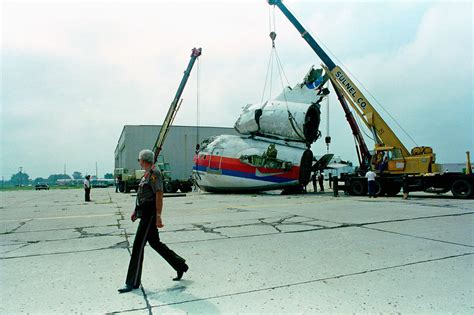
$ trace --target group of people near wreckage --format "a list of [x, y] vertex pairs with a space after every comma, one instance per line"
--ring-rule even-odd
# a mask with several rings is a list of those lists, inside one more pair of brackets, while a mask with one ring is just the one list
[[314, 192], [317, 192], [318, 189], [317, 186], [318, 183], [320, 188], [320, 192], [324, 192], [324, 173], [321, 171], [317, 171], [319, 172], [314, 172], [311, 177]]
[[[365, 176], [367, 178], [368, 198], [376, 198], [377, 194], [377, 186], [376, 181], [377, 173], [382, 174], [388, 167], [388, 157], [383, 152], [379, 152], [375, 158], [375, 161], [372, 168], [368, 170]], [[314, 191], [314, 193], [318, 191], [317, 185], [319, 184], [319, 188], [320, 192], [324, 192], [324, 173], [321, 171], [317, 171], [312, 174], [311, 179]], [[403, 198], [406, 199], [408, 198], [408, 189], [406, 175], [403, 180]], [[329, 180], [330, 187], [331, 189], [331, 177]]]
[[[388, 168], [388, 157], [383, 152], [379, 152], [376, 157], [373, 169], [369, 169], [365, 176], [368, 182], [368, 194], [369, 198], [377, 198], [376, 180], [377, 174], [373, 170], [377, 170], [380, 175]], [[403, 199], [408, 199], [409, 190], [408, 179], [407, 175], [404, 175], [402, 183], [403, 193]]]
[[369, 198], [376, 198], [376, 181], [375, 179], [377, 175], [374, 171], [375, 169], [376, 170], [380, 173], [382, 173], [387, 169], [388, 165], [388, 156], [384, 156], [384, 152], [380, 152], [375, 156], [374, 169], [374, 170], [370, 169], [368, 171], [365, 176], [367, 178], [368, 184], [368, 194]]

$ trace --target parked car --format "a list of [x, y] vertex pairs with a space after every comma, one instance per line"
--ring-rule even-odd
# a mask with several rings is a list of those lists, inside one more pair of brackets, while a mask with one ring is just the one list
[[35, 190], [49, 190], [50, 188], [48, 184], [44, 183], [39, 183], [35, 185]]

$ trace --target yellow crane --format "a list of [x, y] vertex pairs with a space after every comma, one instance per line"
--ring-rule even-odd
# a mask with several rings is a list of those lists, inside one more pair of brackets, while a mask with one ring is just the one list
[[387, 124], [363, 94], [341, 68], [337, 66], [331, 70], [323, 65], [334, 87], [343, 94], [345, 99], [366, 126], [372, 133], [375, 144], [375, 154], [372, 159], [371, 163], [374, 170], [382, 163], [385, 156], [389, 160], [383, 171], [392, 174], [423, 174], [441, 171], [439, 165], [435, 163], [435, 155], [431, 147], [423, 146], [418, 146], [413, 148], [409, 151], [400, 140], [395, 133]]
[[[403, 182], [413, 191], [423, 191], [444, 192], [451, 190], [454, 196], [461, 198], [468, 198], [474, 196], [474, 177], [471, 173], [471, 167], [468, 154], [468, 161], [465, 174], [461, 173], [441, 173], [441, 167], [436, 162], [435, 154], [432, 148], [427, 146], [416, 146], [409, 151], [368, 100], [350, 78], [340, 67], [336, 65], [310, 34], [280, 0], [268, 0], [268, 4], [277, 6], [295, 27], [303, 38], [323, 62], [323, 66], [332, 84], [345, 113], [357, 143], [357, 151], [362, 172], [370, 168], [380, 172], [377, 180], [378, 188], [378, 194], [396, 195], [400, 190]], [[366, 182], [361, 173], [351, 175], [347, 175], [342, 178], [345, 184], [342, 188], [354, 195], [366, 195]], [[372, 134], [375, 145], [373, 154], [368, 150], [363, 137], [348, 105], [352, 108]]]

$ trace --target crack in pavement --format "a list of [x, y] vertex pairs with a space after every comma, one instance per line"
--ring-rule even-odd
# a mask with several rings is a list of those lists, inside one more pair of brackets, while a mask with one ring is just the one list
[[[226, 225], [222, 225], [213, 227], [209, 227], [204, 224], [193, 224], [194, 227], [196, 227], [206, 233], [211, 233], [228, 238], [234, 238], [216, 230], [220, 229], [237, 228], [253, 226], [270, 226], [275, 229], [279, 233], [286, 233], [279, 228], [280, 225], [297, 225], [317, 227], [326, 227], [318, 224], [311, 224], [307, 222], [318, 221], [317, 219], [311, 218], [309, 220], [305, 220], [297, 222], [284, 222], [290, 219], [297, 218], [307, 218], [297, 215], [287, 215], [289, 216], [280, 217], [275, 220], [275, 217], [261, 218], [256, 218], [257, 222], [248, 223], [242, 224]], [[174, 232], [188, 231], [192, 231], [192, 229], [180, 229], [182, 230], [171, 231], [167, 231], [167, 233]], [[261, 235], [275, 234], [273, 233], [268, 233], [264, 234], [256, 234]], [[270, 222], [269, 219], [274, 219]], [[211, 222], [206, 224], [212, 224]]]
[[105, 233], [88, 233], [84, 231], [80, 232], [78, 230], [82, 229], [80, 228], [75, 228], [76, 232], [78, 232], [82, 234], [78, 237], [65, 238], [55, 239], [33, 240], [34, 241], [28, 240], [8, 240], [11, 242], [15, 242], [12, 244], [8, 244], [0, 245], [1, 246], [15, 245], [27, 242], [28, 243], [47, 243], [54, 242], [67, 241], [81, 239], [85, 238], [104, 237], [118, 237], [123, 235], [121, 234], [112, 234], [115, 232]]
[[[78, 227], [79, 228], [74, 228], [74, 231], [78, 232], [80, 234], [79, 238], [88, 238], [93, 237], [110, 236], [117, 236], [113, 231], [108, 233], [90, 233], [84, 230], [84, 228]], [[58, 241], [56, 240], [51, 240], [54, 241]], [[75, 238], [70, 238], [73, 239]]]
[[30, 245], [31, 244], [35, 244], [41, 242], [38, 240], [29, 241], [17, 240], [12, 240], [10, 241], [15, 243], [8, 244], [4, 244], [0, 245], [0, 247], [5, 246], [10, 246], [26, 244]]
[[[316, 223], [323, 223], [321, 220], [317, 222], [315, 218], [310, 218], [313, 220], [304, 220], [303, 217], [299, 217], [296, 215], [290, 215], [289, 210], [294, 213], [299, 210], [292, 210], [288, 209], [284, 211], [280, 212], [281, 216], [274, 217], [270, 219], [260, 219], [255, 216], [266, 216], [272, 213], [279, 213], [277, 212], [258, 213], [254, 216], [246, 215], [235, 216], [235, 217], [248, 218], [247, 220], [243, 220], [231, 222], [231, 220], [222, 222], [217, 224], [214, 221], [214, 224], [203, 222], [207, 218], [201, 217], [197, 220], [201, 221], [201, 227], [195, 226], [194, 227], [190, 224], [175, 226], [177, 228], [188, 227], [184, 229], [172, 231], [170, 233], [194, 231], [199, 231], [197, 232], [191, 232], [184, 236], [188, 237], [192, 237], [199, 234], [198, 238], [202, 238], [207, 237], [212, 238], [219, 237], [219, 239], [225, 239], [223, 236], [227, 238], [237, 238], [227, 236], [232, 234], [225, 231], [225, 224], [234, 224], [227, 227], [236, 229], [233, 230], [234, 234], [245, 234], [259, 232], [275, 232], [270, 234], [277, 234], [281, 235], [292, 232], [284, 232], [289, 230], [312, 228], [311, 231], [331, 228], [319, 225]], [[114, 216], [105, 221], [109, 223], [115, 223], [116, 219], [116, 225], [112, 224], [110, 229], [106, 228], [102, 229], [98, 229], [98, 231], [106, 232], [113, 229], [115, 233], [120, 233], [121, 235], [107, 244], [116, 243], [107, 248], [95, 249], [96, 250], [110, 249], [119, 250], [127, 249], [127, 250], [130, 255], [130, 244], [133, 234], [132, 225], [128, 225], [125, 219], [128, 219], [128, 215], [121, 212], [118, 203], [121, 201], [115, 197], [117, 200], [113, 204], [103, 208], [109, 213], [115, 213], [113, 208], [117, 203], [118, 212], [113, 215]], [[311, 280], [314, 282], [323, 280], [315, 279], [324, 275], [313, 275], [309, 277], [308, 276], [295, 280], [294, 278], [287, 281], [280, 281], [266, 284], [260, 283], [249, 288], [244, 286], [239, 289], [248, 290], [256, 288], [259, 289], [265, 286], [268, 287], [275, 285], [287, 283], [285, 286], [301, 285], [301, 283], [294, 283], [292, 282]], [[155, 313], [164, 310], [159, 305], [155, 307], [150, 305], [150, 300], [152, 304], [156, 304], [157, 302], [153, 297], [149, 290], [145, 290], [142, 285], [141, 290], [145, 301], [144, 305], [138, 295], [140, 304], [137, 304], [136, 307], [141, 307], [146, 306], [143, 310], [148, 310], [148, 313], [153, 314], [153, 308]], [[330, 275], [341, 274], [340, 277], [350, 276], [349, 272], [359, 271], [361, 274], [370, 272], [374, 272], [374, 269], [370, 270], [363, 270], [384, 266], [390, 268], [390, 265], [396, 264], [396, 262], [388, 261], [382, 264], [380, 263], [375, 265], [363, 267], [359, 266], [352, 266], [349, 270], [345, 270], [346, 272], [339, 270]], [[448, 253], [435, 255], [435, 257], [430, 257], [427, 255], [423, 254], [424, 257], [418, 257], [406, 257], [402, 261], [397, 263], [402, 263], [419, 260], [423, 260], [423, 258], [433, 258], [437, 257], [456, 253], [456, 255], [462, 252], [473, 251], [470, 249], [466, 249], [466, 247], [459, 249], [449, 245], [443, 245], [442, 247], [448, 249]], [[447, 216], [447, 217], [451, 217], [454, 215], [445, 215], [441, 216], [434, 216], [409, 219], [403, 219], [375, 222], [362, 223], [367, 226], [353, 225], [352, 226], [361, 228], [377, 230], [378, 226], [372, 225], [369, 224], [379, 224], [380, 222], [402, 222], [398, 224], [394, 223], [393, 226], [401, 226], [405, 225], [402, 221], [426, 219], [431, 218]], [[83, 227], [74, 229], [75, 233], [71, 227], [71, 233], [65, 232], [64, 236], [68, 235], [83, 237], [95, 237], [106, 236], [102, 234], [87, 233], [88, 230]], [[238, 291], [241, 291], [235, 287], [233, 290], [212, 291], [202, 295], [206, 296], [210, 295], [212, 299], [218, 297], [216, 294], [229, 294], [227, 295], [246, 294]], [[187, 303], [193, 300], [201, 301], [200, 296], [195, 297], [189, 296], [180, 296], [179, 297], [180, 302], [169, 304], [176, 304]], [[407, 267], [401, 271], [396, 270], [391, 272], [385, 272], [389, 274], [405, 272], [415, 270], [419, 268], [422, 268], [426, 265], [420, 265], [423, 267]], [[249, 243], [256, 242], [260, 242], [264, 244], [272, 239], [279, 241], [272, 236], [269, 236], [265, 239], [252, 239], [248, 241]], [[336, 223], [329, 226], [336, 228], [343, 228], [351, 226], [351, 223]], [[24, 250], [19, 250], [23, 253], [30, 253], [39, 252], [42, 250], [33, 245], [33, 250], [28, 249]], [[376, 232], [367, 231], [360, 234], [370, 235], [375, 237], [383, 235]], [[433, 214], [425, 209], [424, 212], [415, 214], [411, 213], [407, 215], [413, 216]], [[377, 218], [369, 217], [360, 221], [366, 221], [381, 219], [387, 219], [387, 216]], [[413, 225], [416, 226], [424, 224], [431, 221], [425, 220], [427, 221], [414, 221]], [[448, 210], [444, 211], [434, 209], [434, 211], [438, 213], [457, 212], [462, 212], [458, 211]], [[441, 224], [446, 221], [443, 219], [433, 220], [436, 227], [440, 222]], [[470, 262], [472, 255], [467, 258], [458, 258], [455, 262], [464, 261], [468, 259]], [[394, 235], [391, 236], [387, 235], [388, 239], [403, 239], [402, 237], [398, 237]], [[448, 221], [454, 221], [458, 222], [465, 221], [465, 219], [445, 219]], [[320, 236], [326, 234], [309, 234], [310, 238]], [[77, 256], [65, 256], [65, 259], [72, 259], [77, 258]], [[307, 211], [308, 214], [317, 216], [317, 212]], [[347, 234], [349, 235], [358, 229], [350, 229]], [[19, 221], [9, 225], [9, 228], [17, 225]], [[16, 238], [18, 237], [11, 235], [13, 236], [4, 237], [5, 239]], [[54, 246], [50, 246], [50, 250], [54, 251], [60, 248], [54, 248]], [[403, 217], [395, 214], [388, 214], [393, 217]], [[429, 244], [427, 241], [417, 241], [422, 244]], [[15, 230], [14, 233], [24, 233], [18, 230]], [[114, 252], [101, 252], [106, 255]], [[81, 255], [84, 256], [96, 256], [94, 253], [89, 255]], [[29, 228], [33, 225], [30, 223], [25, 227]], [[244, 223], [250, 223], [248, 224], [238, 225], [239, 222]], [[215, 235], [205, 235], [202, 233], [210, 233]], [[433, 263], [438, 269], [439, 263]], [[128, 305], [123, 308], [132, 307], [136, 306]], [[103, 246], [106, 244], [103, 243], [95, 246]], [[462, 218], [467, 218], [469, 221], [471, 217], [459, 217]], [[123, 254], [123, 251], [119, 252], [117, 251], [113, 253], [119, 253]], [[363, 281], [367, 276], [361, 276]], [[110, 238], [100, 239], [103, 240], [111, 240]], [[29, 236], [22, 234], [24, 237], [29, 238]], [[187, 218], [186, 222], [190, 222], [191, 220]], [[203, 229], [209, 229], [212, 231], [205, 231]], [[180, 236], [175, 234], [171, 234], [171, 236]], [[330, 279], [336, 279], [339, 277], [337, 276]], [[351, 219], [347, 218], [345, 219], [351, 222]], [[247, 235], [244, 237], [250, 237], [253, 235]], [[176, 237], [175, 240], [179, 240], [181, 238]], [[268, 291], [275, 288], [267, 288]], [[63, 234], [61, 233], [49, 233], [52, 234]], [[20, 253], [18, 251], [11, 255]], [[86, 240], [81, 243], [88, 243]], [[31, 259], [32, 263], [36, 259]], [[17, 263], [17, 261], [12, 261], [12, 263]], [[44, 248], [49, 246], [40, 246]], [[70, 250], [75, 248], [66, 248]], [[347, 275], [342, 275], [343, 273], [347, 273]], [[336, 231], [335, 234], [341, 233]], [[253, 294], [250, 290], [248, 293]], [[232, 209], [230, 210], [236, 211], [236, 209]], [[462, 216], [466, 214], [458, 214]], [[221, 216], [223, 218], [229, 216]], [[174, 221], [178, 221], [175, 217]], [[125, 224], [121, 224], [122, 220]], [[295, 227], [287, 227], [292, 225]], [[261, 234], [254, 236], [262, 236]], [[26, 244], [23, 246], [27, 246], [30, 244]], [[474, 253], [466, 253], [470, 255]], [[28, 259], [24, 262], [28, 263]], [[128, 262], [124, 260], [124, 264]], [[222, 244], [229, 244], [227, 243], [219, 243]], [[329, 276], [326, 273], [324, 276]], [[171, 302], [168, 298], [168, 303]], [[9, 250], [11, 248], [4, 248]], [[229, 210], [227, 213], [231, 213]], [[223, 225], [221, 226], [215, 226], [217, 225]], [[247, 228], [244, 226], [250, 226]], [[447, 227], [451, 229], [451, 226]], [[89, 230], [91, 232], [95, 230]], [[390, 232], [389, 230], [384, 232]], [[37, 237], [37, 234], [33, 235]], [[295, 238], [299, 240], [299, 237]], [[437, 247], [441, 247], [441, 243], [440, 245]], [[126, 272], [126, 269], [122, 271]], [[354, 279], [358, 281], [358, 278]], [[313, 286], [312, 284], [307, 286]], [[301, 287], [304, 289], [307, 287]], [[216, 295], [216, 297], [211, 296]], [[189, 301], [184, 301], [186, 299]], [[159, 303], [164, 303], [160, 301]], [[337, 227], [333, 226], [337, 225]], [[380, 271], [383, 275], [382, 271]]]
[[40, 254], [34, 254], [19, 256], [14, 256], [0, 257], [0, 260], [17, 259], [23, 258], [38, 257], [55, 255], [68, 254], [80, 253], [89, 252], [99, 251], [118, 248], [122, 248], [119, 244], [123, 243], [121, 242], [116, 243], [116, 244], [106, 247], [91, 249], [80, 250], [72, 251], [67, 251], [50, 253]]
[[[365, 226], [385, 223], [400, 222], [435, 218], [446, 217], [454, 217], [474, 214], [474, 212], [467, 212], [469, 213], [464, 213], [441, 215], [419, 217], [413, 218], [397, 219], [380, 221], [363, 223], [341, 223], [339, 226], [331, 227], [320, 226], [315, 224], [311, 225], [308, 222], [319, 219], [311, 218], [311, 220], [300, 222], [291, 222], [285, 223], [285, 221], [291, 218], [300, 217], [297, 215], [293, 215], [281, 218], [278, 220], [270, 222], [261, 222], [265, 218], [257, 219], [259, 222], [237, 225], [223, 226], [213, 227], [211, 228], [204, 225], [193, 225], [197, 228], [206, 233], [212, 233], [220, 236], [219, 238], [172, 242], [168, 242], [171, 244], [177, 244], [201, 242], [243, 238], [268, 236], [269, 235], [281, 235], [293, 233], [299, 233], [330, 230], [353, 227], [368, 228]], [[217, 229], [243, 227], [246, 226], [258, 226], [260, 225], [273, 226], [277, 232], [271, 233], [242, 235], [240, 236], [229, 236], [225, 235], [221, 232], [215, 231]], [[125, 248], [123, 241], [105, 248], [85, 250], [42, 254], [35, 254], [22, 256], [0, 257], [0, 260], [5, 259], [10, 259], [28, 257], [75, 253], [77, 252], [81, 253], [83, 252], [100, 250], [118, 248]], [[317, 226], [315, 228], [302, 230], [288, 231], [282, 231], [278, 228], [274, 226], [278, 224]], [[121, 218], [117, 219], [119, 229], [123, 230], [123, 234], [125, 237], [128, 245], [127, 247], [130, 253], [130, 237], [125, 228], [121, 228], [120, 220], [124, 220], [124, 216], [119, 210]], [[403, 236], [418, 238], [450, 244], [471, 247], [470, 245], [461, 244], [445, 241], [420, 237], [414, 235], [406, 234]], [[381, 230], [381, 232], [391, 232], [389, 231]]]
[[217, 229], [222, 228], [220, 227], [213, 227], [215, 228], [206, 227], [205, 225], [197, 224], [191, 224], [195, 227], [199, 229], [205, 233], [209, 233], [214, 234], [225, 237], [226, 238], [230, 238], [229, 236], [225, 235], [220, 232], [214, 231]]
[[[360, 223], [340, 223], [340, 225], [335, 227], [327, 227], [323, 229], [334, 229], [352, 227], [363, 227], [367, 225], [372, 225], [386, 223], [401, 222], [428, 219], [446, 217], [452, 217], [468, 215], [474, 214], [474, 212], [468, 212], [466, 213], [461, 213], [441, 215], [427, 216], [411, 218], [396, 219], [379, 221]], [[288, 233], [295, 233], [311, 231], [317, 229], [310, 229], [308, 230], [304, 230], [285, 232]]]
[[[4, 254], [12, 252], [25, 247], [31, 245], [31, 243], [27, 243], [25, 244], [21, 244], [23, 245], [19, 247], [14, 249], [3, 252], [0, 253], [0, 254]], [[18, 245], [20, 245], [19, 243]], [[12, 246], [11, 244], [10, 246]]]
[[16, 227], [9, 231], [2, 233], [0, 233], [0, 235], [4, 235], [13, 233], [17, 230], [23, 226], [28, 222], [32, 220], [33, 219], [27, 219], [29, 220], [22, 221], [18, 224], [20, 225]]
[[[126, 228], [121, 225], [120, 221], [126, 220], [125, 219], [125, 217], [122, 211], [121, 212], [121, 207], [116, 203], [115, 202], [116, 208], [117, 206], [119, 218], [117, 218], [117, 229], [122, 230], [124, 237], [125, 235], [125, 241], [118, 243], [114, 245], [115, 247], [113, 248], [126, 248], [131, 258], [130, 242], [129, 239], [130, 237], [127, 232]], [[151, 304], [150, 306], [149, 300], [144, 288], [143, 284], [140, 284], [140, 289], [144, 298], [145, 303], [147, 308], [143, 308], [148, 310], [149, 315], [153, 315]], [[109, 196], [112, 203], [112, 199], [109, 192]]]
[[[66, 231], [72, 230], [74, 229], [70, 227], [68, 228], [63, 228], [47, 229], [41, 230], [21, 231], [15, 231], [14, 234], [19, 234], [34, 233], [47, 232]], [[108, 224], [106, 225], [100, 225], [88, 226], [78, 227], [83, 229], [87, 228], [91, 228], [110, 227], [114, 227], [118, 225], [116, 224]], [[35, 220], [33, 219], [28, 219], [28, 221]], [[0, 235], [4, 234], [8, 234], [6, 233], [0, 233]]]
[[439, 242], [449, 244], [463, 246], [467, 247], [474, 248], [474, 246], [460, 243], [447, 241], [436, 239], [425, 237], [408, 234], [404, 233], [386, 230], [368, 227], [361, 227], [363, 228], [371, 230], [389, 233], [399, 235], [410, 237], [427, 240]]
[[226, 210], [229, 210], [237, 212], [250, 212], [250, 210], [240, 208], [236, 207], [227, 207]]
[[[407, 201], [411, 204], [420, 206], [425, 207], [442, 208], [446, 208], [464, 210], [470, 210], [473, 208], [465, 207], [464, 206], [464, 205], [459, 206], [451, 204], [433, 204], [420, 201], [416, 201], [412, 200], [411, 201]], [[381, 199], [377, 201], [380, 202], [394, 204], [405, 204], [408, 202], [405, 200], [385, 200]], [[359, 200], [361, 199], [355, 201], [359, 202], [370, 203], [374, 201], [368, 200]]]
[[[325, 221], [314, 218], [308, 217], [310, 220], [301, 222], [292, 222], [284, 223], [283, 221], [288, 220], [288, 217], [284, 220], [281, 219], [273, 222], [262, 222], [239, 225], [213, 227], [213, 229], [225, 228], [240, 227], [255, 225], [268, 225], [273, 226], [272, 224], [282, 221], [282, 225], [283, 224], [294, 225], [303, 225], [314, 226], [317, 228], [289, 231], [282, 231], [278, 228], [274, 228], [278, 231], [274, 233], [252, 234], [237, 236], [227, 236], [227, 239], [245, 238], [252, 237], [259, 237], [271, 235], [299, 233], [330, 230], [354, 227], [359, 227], [363, 228], [367, 225], [372, 225], [384, 223], [400, 222], [435, 218], [444, 217], [453, 217], [474, 214], [474, 212], [469, 212], [467, 213], [462, 213], [442, 215], [428, 216], [412, 218], [397, 219], [362, 223], [344, 223], [329, 221]], [[187, 241], [171, 242], [169, 243], [176, 244], [187, 243], [204, 242], [220, 240], [224, 238], [214, 238], [216, 239], [193, 240]], [[323, 226], [316, 224], [308, 224], [312, 221], [317, 221], [330, 222], [340, 225], [332, 227]], [[450, 242], [427, 238], [427, 240], [438, 241], [446, 243], [450, 243]], [[470, 247], [469, 245], [452, 243], [451, 244], [466, 246]], [[411, 236], [417, 238], [421, 238], [417, 236], [407, 234], [404, 236]], [[301, 216], [295, 215], [289, 217], [299, 217]]]
[[[95, 214], [82, 215], [70, 216], [72, 215], [67, 216], [45, 217], [38, 217], [30, 218], [26, 219], [26, 221], [37, 220], [39, 221], [44, 220], [49, 220], [68, 219], [87, 218], [104, 217], [113, 216], [117, 214], [112, 213], [114, 214], [99, 214], [93, 215]], [[10, 220], [0, 220], [0, 223], [9, 222], [14, 222], [21, 221], [21, 219], [12, 219]]]
[[256, 224], [253, 225], [257, 225], [270, 226], [272, 227], [279, 233], [281, 233], [283, 231], [278, 228], [278, 224], [281, 224], [285, 219], [286, 218], [282, 218], [282, 219], [275, 222], [265, 222], [264, 219], [258, 219], [259, 222]]
[[[356, 276], [372, 273], [395, 269], [399, 269], [411, 266], [435, 262], [467, 256], [474, 255], [474, 252], [468, 252], [462, 254], [446, 256], [442, 257], [418, 261], [384, 267], [377, 268], [350, 273], [327, 277], [279, 285], [266, 287], [257, 289], [217, 295], [206, 297], [187, 300], [152, 306], [152, 308], [163, 308], [161, 307], [176, 305], [190, 303], [220, 298], [256, 293], [266, 291], [297, 286], [326, 281], [334, 280]], [[145, 307], [140, 309], [132, 309], [112, 312], [115, 314], [124, 313], [141, 310], [145, 310]]]

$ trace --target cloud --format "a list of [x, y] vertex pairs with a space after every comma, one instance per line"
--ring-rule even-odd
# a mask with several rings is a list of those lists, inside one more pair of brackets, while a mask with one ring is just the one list
[[[463, 162], [465, 150], [473, 150], [473, 115], [472, 80], [473, 69], [472, 58], [472, 25], [471, 3], [437, 3], [427, 10], [422, 19], [413, 41], [387, 54], [369, 54], [362, 58], [349, 60], [348, 64], [369, 89], [375, 93], [383, 105], [404, 127], [419, 145], [431, 145], [438, 154], [438, 162]], [[394, 123], [389, 121], [389, 123], [409, 148], [413, 145]], [[375, 104], [383, 116], [390, 120], [381, 108]], [[457, 132], [459, 126], [464, 126], [464, 133]]]
[[[113, 152], [123, 126], [127, 124], [159, 124], [163, 119], [188, 62], [191, 48], [197, 46], [203, 47], [200, 69], [200, 125], [232, 126], [243, 105], [260, 101], [270, 52], [268, 16], [273, 10], [264, 3], [227, 1], [123, 2], [106, 1], [54, 2], [10, 2], [3, 3], [2, 82], [2, 175], [8, 176], [16, 171], [19, 163], [34, 176], [45, 176], [53, 172], [61, 172], [65, 162], [71, 172], [76, 169], [85, 173], [95, 169], [95, 160], [104, 170], [111, 171], [113, 167]], [[463, 160], [459, 153], [473, 140], [467, 133], [452, 136], [451, 130], [460, 128], [472, 131], [472, 5], [468, 3], [391, 2], [387, 3], [305, 2], [287, 1], [288, 5], [332, 50], [421, 144], [432, 144], [441, 160], [448, 162]], [[277, 47], [290, 83], [294, 84], [302, 78], [313, 63], [317, 65], [321, 62], [277, 9], [276, 13]], [[354, 161], [355, 156], [351, 133], [335, 99], [331, 98], [331, 124], [334, 152]], [[183, 94], [184, 101], [175, 123], [192, 126], [196, 121], [196, 67]], [[317, 152], [325, 152], [324, 142], [320, 141], [314, 147]], [[460, 150], [452, 150], [446, 143], [456, 143]]]

